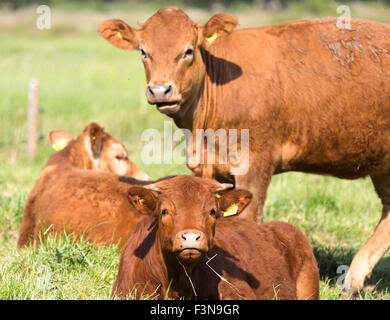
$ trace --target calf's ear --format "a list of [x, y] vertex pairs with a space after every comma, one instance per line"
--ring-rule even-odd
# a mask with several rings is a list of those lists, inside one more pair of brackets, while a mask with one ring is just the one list
[[230, 14], [217, 14], [212, 17], [209, 20], [202, 28], [203, 43], [207, 45], [218, 39], [220, 39], [231, 33], [234, 30], [238, 23], [238, 19], [234, 16]]
[[103, 148], [104, 141], [105, 135], [104, 129], [97, 124], [96, 123], [92, 123], [87, 126], [85, 130], [89, 136], [90, 140], [92, 154], [95, 159], [99, 158], [101, 152]]
[[226, 216], [239, 215], [247, 206], [251, 202], [252, 198], [252, 193], [246, 190], [238, 189], [234, 189], [225, 192], [217, 196], [220, 210], [220, 216]]
[[138, 38], [139, 34], [137, 30], [133, 28], [123, 21], [118, 19], [111, 19], [103, 22], [99, 24], [98, 30], [99, 34], [108, 41], [115, 46], [121, 49], [127, 49], [129, 50], [134, 49], [138, 49], [139, 45], [139, 40]]
[[74, 140], [74, 137], [68, 132], [64, 130], [54, 130], [49, 133], [49, 135], [50, 141], [54, 150], [59, 151], [65, 148], [70, 142]]
[[128, 191], [128, 199], [130, 203], [139, 213], [143, 214], [152, 215], [156, 215], [155, 210], [157, 204], [158, 192], [141, 187], [131, 187]]

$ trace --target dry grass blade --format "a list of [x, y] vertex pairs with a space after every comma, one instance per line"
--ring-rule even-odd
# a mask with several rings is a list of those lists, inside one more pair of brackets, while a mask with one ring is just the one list
[[208, 263], [218, 255], [216, 253], [214, 256], [210, 258], [207, 255], [208, 261], [207, 260], [206, 264], [220, 279], [226, 283], [227, 283], [228, 286], [234, 290], [236, 294], [240, 296], [240, 298], [245, 299], [245, 298], [236, 287], [232, 284], [225, 278], [216, 272]]
[[191, 279], [187, 272], [187, 270], [186, 270], [184, 265], [178, 260], [177, 260], [180, 265], [182, 266], [187, 277], [188, 278], [194, 293], [195, 297], [197, 297], [197, 294], [195, 288]]

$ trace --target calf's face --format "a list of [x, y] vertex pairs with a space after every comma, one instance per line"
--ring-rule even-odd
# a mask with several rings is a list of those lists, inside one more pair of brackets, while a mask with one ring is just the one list
[[177, 176], [177, 177], [142, 187], [133, 187], [129, 189], [128, 195], [130, 203], [141, 213], [154, 216], [158, 221], [158, 235], [162, 251], [175, 256], [182, 264], [195, 264], [201, 261], [212, 247], [215, 233], [216, 219], [223, 217], [225, 212], [230, 208], [234, 214], [239, 214], [249, 203], [252, 197], [251, 192], [244, 190], [225, 190], [233, 185], [227, 184], [221, 184], [213, 180], [189, 176]]
[[194, 22], [181, 10], [173, 7], [166, 7], [161, 9], [144, 23], [140, 29], [135, 29], [121, 20], [115, 19], [105, 21], [100, 24], [98, 30], [101, 36], [117, 47], [123, 49], [139, 49], [141, 53], [147, 80], [146, 96], [150, 104], [156, 105], [160, 112], [170, 115], [176, 114], [186, 102], [194, 101], [194, 96], [200, 88], [205, 73], [200, 48], [209, 46], [215, 39], [222, 38], [236, 27], [238, 21], [234, 16], [226, 14], [216, 14], [204, 25], [200, 25]]
[[[95, 123], [91, 123], [85, 127], [82, 134], [77, 138], [73, 138], [68, 132], [61, 130], [55, 130], [50, 133], [50, 139], [54, 149], [58, 151], [70, 145], [73, 155], [79, 159], [76, 162], [80, 164], [81, 168], [115, 173], [119, 175], [124, 175], [141, 180], [149, 180], [149, 177], [132, 162], [128, 157], [127, 150], [123, 144], [104, 131], [104, 129]], [[71, 144], [72, 140], [76, 143]]]

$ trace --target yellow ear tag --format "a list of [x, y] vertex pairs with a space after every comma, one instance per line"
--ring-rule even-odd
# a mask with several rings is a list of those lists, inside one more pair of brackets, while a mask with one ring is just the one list
[[144, 199], [140, 198], [139, 201], [140, 205], [143, 205]]
[[238, 206], [234, 203], [231, 205], [225, 210], [224, 215], [225, 217], [228, 216], [236, 215], [238, 210]]
[[212, 42], [216, 39], [218, 35], [217, 36], [217, 32], [216, 31], [213, 35], [207, 38], [205, 38], [205, 40], [211, 43]]
[[67, 141], [64, 139], [59, 140], [55, 141], [52, 145], [52, 147], [55, 151], [59, 151], [63, 149], [67, 146]]
[[122, 34], [119, 32], [117, 32], [117, 36], [121, 39], [123, 38]]
[[216, 193], [215, 195], [217, 199], [218, 197], [218, 199], [222, 197], [219, 193]]
[[93, 135], [92, 140], [96, 140], [96, 136], [94, 136]]

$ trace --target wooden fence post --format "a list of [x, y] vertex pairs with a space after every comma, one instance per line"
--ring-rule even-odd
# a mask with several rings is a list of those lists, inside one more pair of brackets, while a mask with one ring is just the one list
[[38, 126], [39, 104], [39, 79], [31, 79], [29, 85], [28, 104], [29, 102], [28, 109], [28, 135], [27, 139], [28, 147], [28, 157], [31, 161], [35, 157], [38, 138]]

